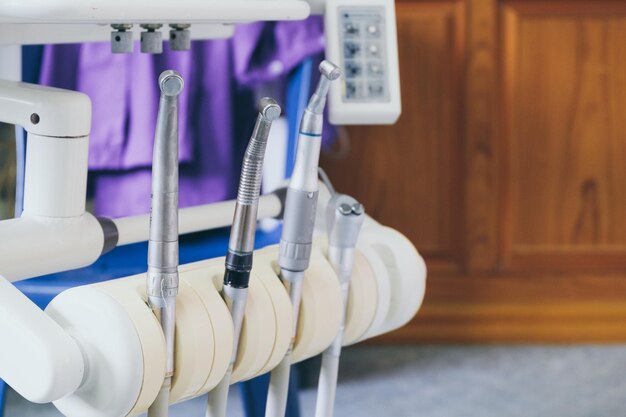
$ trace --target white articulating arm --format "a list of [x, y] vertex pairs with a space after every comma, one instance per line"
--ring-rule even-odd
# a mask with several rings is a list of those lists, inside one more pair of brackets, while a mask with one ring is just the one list
[[91, 103], [89, 97], [82, 93], [30, 84], [11, 81], [0, 80], [0, 121], [21, 126], [30, 133], [48, 137], [71, 138], [84, 137], [89, 135], [91, 123]]
[[[89, 98], [82, 93], [16, 82], [0, 80], [0, 121], [22, 126], [29, 133], [27, 150], [24, 195], [24, 212], [20, 218], [0, 221], [0, 273], [12, 281], [86, 266], [94, 262], [102, 253], [104, 242], [104, 233], [96, 218], [85, 212], [89, 136], [91, 121], [91, 103]], [[24, 272], [23, 265], [28, 266]]]
[[230, 23], [260, 21], [299, 20], [306, 18], [311, 11], [307, 2], [302, 0], [181, 0], [92, 0], [88, 1], [80, 0], [13, 0], [0, 2], [0, 22], [13, 23], [97, 23], [103, 24], [120, 23], [195, 23]]
[[[8, 274], [12, 279], [21, 278], [8, 264], [15, 262], [30, 264], [34, 272], [42, 274], [89, 264], [100, 255], [104, 236], [96, 219], [85, 213], [85, 202], [89, 130], [91, 121], [91, 102], [84, 94], [15, 82], [0, 80], [0, 121], [23, 126], [29, 133], [27, 157], [24, 213], [22, 218], [0, 221], [0, 274]], [[73, 338], [10, 283], [4, 276], [0, 276], [0, 332], [2, 339], [0, 346], [0, 377], [29, 401], [44, 403], [57, 400], [75, 391], [82, 383], [85, 366], [81, 351]], [[66, 254], [75, 252], [79, 255], [70, 261]]]
[[84, 360], [77, 344], [61, 327], [4, 278], [0, 276], [0, 332], [2, 339], [0, 346], [0, 377], [25, 398], [32, 402], [45, 403], [57, 400], [75, 391], [81, 384], [84, 372]]
[[[43, 43], [50, 44], [78, 43], [87, 42], [109, 42], [111, 37], [111, 27], [107, 25], [83, 24], [72, 24], [8, 23], [0, 23], [0, 45], [38, 45]], [[218, 24], [194, 24], [191, 33], [191, 39], [195, 40], [212, 39], [223, 39], [231, 37], [234, 33], [234, 25]], [[140, 28], [135, 27], [133, 33], [134, 40], [139, 41], [141, 32]]]

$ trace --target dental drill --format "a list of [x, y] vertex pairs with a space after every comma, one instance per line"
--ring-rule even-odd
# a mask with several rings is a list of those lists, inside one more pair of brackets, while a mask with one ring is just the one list
[[281, 108], [272, 98], [264, 98], [260, 101], [259, 112], [253, 132], [244, 157], [225, 265], [225, 269], [222, 296], [230, 311], [234, 326], [234, 343], [228, 370], [217, 386], [209, 394], [206, 417], [225, 417], [230, 380], [237, 357], [239, 343], [243, 322], [247, 298], [250, 275], [252, 268], [254, 244], [259, 199], [263, 170], [263, 162], [272, 122], [280, 116]]
[[363, 206], [352, 197], [341, 194], [336, 194], [324, 171], [320, 168], [320, 175], [331, 192], [332, 196], [328, 203], [326, 211], [326, 223], [328, 239], [328, 254], [330, 262], [339, 278], [343, 301], [343, 314], [339, 331], [331, 344], [324, 352], [322, 356], [322, 363], [319, 377], [318, 390], [315, 413], [315, 417], [333, 417], [338, 371], [346, 320], [350, 281], [352, 273], [356, 243], [365, 217]]
[[179, 285], [178, 265], [179, 259], [178, 230], [178, 97], [184, 86], [184, 81], [178, 72], [169, 70], [162, 73], [159, 78], [159, 87], [161, 92], [155, 137], [152, 176], [152, 200], [148, 257], [147, 290], [149, 304], [159, 319], [166, 343], [166, 374], [159, 394], [148, 410], [148, 417], [164, 417], [168, 415], [169, 397], [174, 369], [176, 299]]
[[283, 228], [279, 248], [279, 258], [280, 276], [289, 293], [293, 311], [293, 324], [291, 344], [284, 358], [271, 373], [265, 417], [284, 417], [287, 402], [292, 351], [296, 337], [304, 272], [308, 268], [311, 251], [318, 193], [318, 170], [323, 124], [323, 114], [330, 83], [340, 77], [342, 71], [334, 64], [325, 60], [319, 66], [321, 76], [315, 92], [310, 99], [301, 121], [295, 167], [288, 187], [283, 220]]

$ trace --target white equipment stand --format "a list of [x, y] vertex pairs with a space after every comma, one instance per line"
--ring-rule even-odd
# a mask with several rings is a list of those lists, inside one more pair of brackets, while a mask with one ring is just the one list
[[[40, 403], [53, 402], [65, 415], [105, 417], [142, 413], [154, 401], [163, 381], [165, 365], [165, 342], [159, 325], [145, 300], [145, 276], [129, 277], [98, 285], [75, 288], [59, 295], [44, 313], [12, 285], [12, 281], [91, 265], [111, 244], [103, 223], [85, 210], [89, 134], [91, 126], [91, 103], [86, 94], [19, 83], [21, 55], [19, 45], [111, 40], [112, 25], [128, 26], [134, 38], [162, 27], [190, 25], [191, 38], [200, 39], [231, 37], [235, 22], [301, 20], [309, 16], [311, 8], [306, 0], [17, 0], [0, 2], [0, 121], [22, 126], [29, 134], [26, 168], [24, 211], [21, 217], [0, 222], [0, 377], [27, 400]], [[422, 258], [401, 234], [369, 220], [364, 227], [346, 318], [346, 345], [405, 325], [419, 309], [424, 293], [426, 271]], [[232, 322], [214, 277], [223, 274], [223, 259], [181, 266], [181, 291], [177, 300], [176, 339], [179, 368], [174, 376], [171, 401], [179, 401], [201, 395], [215, 387], [226, 371], [232, 349]], [[291, 304], [274, 270], [279, 248], [270, 248], [256, 254], [239, 355], [233, 373], [233, 383], [268, 371], [280, 362], [290, 345], [293, 325]], [[293, 349], [294, 362], [321, 353], [336, 336], [343, 307], [339, 282], [324, 254], [324, 239], [314, 243], [311, 264], [304, 282], [299, 337]], [[390, 123], [399, 115], [399, 85], [396, 80], [395, 23], [391, 0], [365, 5], [385, 19], [385, 52], [384, 101], [367, 99], [352, 103], [345, 92], [348, 84], [331, 94], [331, 121]], [[235, 202], [222, 203], [180, 210], [180, 234], [229, 224]], [[111, 221], [118, 233], [113, 246], [148, 239], [148, 215]], [[332, 17], [342, 46], [328, 48], [345, 65], [343, 29], [348, 27], [338, 11], [353, 4], [333, 3]], [[284, 205], [277, 195], [267, 195], [259, 200], [259, 218], [277, 216]], [[353, 103], [366, 117], [356, 120]], [[321, 206], [328, 202], [320, 195]]]

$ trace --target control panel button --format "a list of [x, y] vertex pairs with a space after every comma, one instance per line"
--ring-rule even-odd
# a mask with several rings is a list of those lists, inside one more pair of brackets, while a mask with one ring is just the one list
[[363, 91], [363, 86], [361, 82], [355, 81], [346, 81], [345, 85], [346, 87], [345, 94], [346, 98], [353, 99], [360, 99], [364, 96]]
[[368, 69], [368, 75], [372, 76], [377, 77], [383, 76], [384, 74], [383, 66], [378, 62], [370, 62], [367, 67]]
[[379, 57], [380, 55], [381, 48], [379, 44], [375, 43], [370, 43], [367, 47], [367, 53], [368, 57], [375, 58]]
[[355, 42], [346, 42], [344, 46], [344, 52], [345, 58], [357, 58], [360, 56], [361, 48], [360, 44]]
[[344, 34], [348, 37], [358, 37], [360, 34], [360, 30], [359, 25], [351, 22], [348, 22], [344, 24]]
[[370, 23], [366, 25], [366, 32], [368, 36], [373, 37], [379, 37], [380, 33], [380, 30], [378, 24], [374, 23]]
[[371, 98], [379, 98], [384, 96], [385, 92], [385, 88], [382, 82], [383, 81], [373, 81], [368, 83], [368, 96]]
[[345, 73], [347, 78], [353, 78], [361, 76], [363, 71], [362, 72], [362, 67], [359, 63], [355, 62], [346, 62], [345, 69]]

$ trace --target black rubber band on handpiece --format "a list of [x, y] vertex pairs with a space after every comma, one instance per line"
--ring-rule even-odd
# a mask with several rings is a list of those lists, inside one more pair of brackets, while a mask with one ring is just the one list
[[224, 278], [224, 284], [234, 288], [247, 288], [249, 284], [250, 273], [252, 268], [253, 253], [243, 255], [230, 252], [228, 251], [225, 264], [226, 268]]

